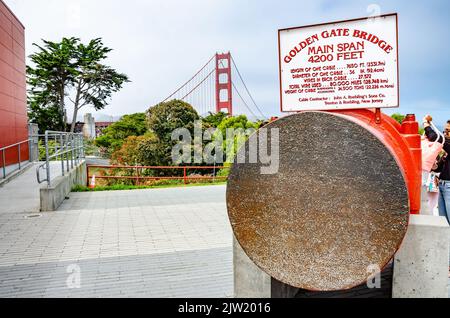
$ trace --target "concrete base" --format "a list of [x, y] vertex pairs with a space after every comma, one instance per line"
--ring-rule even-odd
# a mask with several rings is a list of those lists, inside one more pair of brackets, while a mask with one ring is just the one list
[[449, 241], [450, 229], [445, 218], [419, 215], [411, 217], [410, 226], [406, 237], [399, 251], [395, 257], [393, 270], [391, 265], [383, 273], [381, 279], [381, 289], [374, 289], [370, 290], [364, 285], [348, 291], [328, 293], [313, 293], [300, 290], [276, 281], [256, 266], [248, 257], [242, 249], [238, 242], [234, 238], [234, 264], [235, 298], [242, 298], [331, 298], [392, 297], [396, 298], [425, 297], [448, 298]]
[[233, 247], [234, 267], [234, 293], [236, 298], [271, 298], [271, 277], [260, 269], [251, 261], [235, 238], [234, 239]]
[[52, 184], [51, 187], [43, 186], [45, 187], [40, 188], [40, 208], [41, 212], [47, 212], [56, 211], [58, 208], [69, 194], [75, 185], [87, 185], [86, 162], [82, 162], [82, 163], [68, 173], [64, 176], [57, 177], [56, 179], [52, 180]]
[[422, 185], [421, 198], [421, 210], [420, 214], [423, 215], [436, 216], [440, 215], [438, 213], [436, 214], [435, 212], [436, 208], [437, 210], [439, 193], [430, 193], [428, 192], [426, 187]]
[[393, 292], [393, 298], [448, 298], [449, 249], [449, 237], [450, 233], [448, 224], [446, 218], [422, 215], [412, 215], [409, 230], [400, 250], [395, 257]]

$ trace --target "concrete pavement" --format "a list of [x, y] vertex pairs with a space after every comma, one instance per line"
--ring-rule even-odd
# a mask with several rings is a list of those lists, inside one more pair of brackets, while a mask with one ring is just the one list
[[[21, 213], [0, 213], [0, 297], [231, 297], [233, 292], [231, 230], [227, 218], [225, 200], [225, 186], [86, 193], [73, 193], [57, 212], [44, 214], [39, 218], [25, 218]], [[71, 283], [79, 281], [79, 288]]]
[[32, 164], [26, 168], [26, 171], [11, 181], [0, 188], [0, 214], [7, 213], [32, 213], [39, 212], [39, 208], [40, 204], [39, 199], [39, 185], [36, 176], [36, 170], [37, 164]]
[[[27, 170], [0, 188], [0, 214], [5, 213], [37, 213], [40, 209], [40, 199], [39, 188], [46, 185], [46, 183], [40, 184], [37, 182], [36, 169], [41, 163], [32, 163], [25, 169]], [[61, 161], [55, 161], [50, 163], [51, 179], [52, 180], [61, 175]], [[45, 170], [41, 170], [41, 178], [45, 178]]]
[[227, 218], [225, 198], [225, 186], [216, 186], [126, 191], [82, 193], [72, 193], [57, 212], [44, 213], [39, 217], [34, 217], [39, 208], [39, 194], [34, 167], [0, 190], [0, 297], [231, 297], [233, 292], [231, 227]]

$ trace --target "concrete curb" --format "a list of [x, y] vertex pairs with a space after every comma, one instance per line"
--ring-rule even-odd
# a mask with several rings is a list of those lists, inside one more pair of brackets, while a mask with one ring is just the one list
[[87, 182], [86, 169], [86, 163], [84, 160], [82, 163], [75, 167], [69, 172], [64, 176], [60, 176], [52, 180], [50, 187], [46, 186], [42, 186], [40, 189], [40, 212], [52, 212], [57, 210], [58, 208], [64, 201], [71, 191], [74, 185], [85, 185]]

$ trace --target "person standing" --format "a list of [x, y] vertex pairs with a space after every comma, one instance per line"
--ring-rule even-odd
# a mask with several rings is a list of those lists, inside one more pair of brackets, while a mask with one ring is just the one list
[[435, 211], [438, 207], [439, 191], [439, 186], [437, 177], [437, 173], [432, 170], [437, 169], [437, 164], [439, 156], [443, 149], [443, 145], [445, 141], [445, 138], [433, 124], [431, 115], [427, 115], [423, 120], [423, 125], [425, 129], [425, 133], [422, 139], [422, 207], [421, 214], [426, 215], [434, 215]]
[[440, 173], [439, 181], [439, 198], [438, 202], [439, 210], [439, 215], [447, 218], [450, 225], [450, 119], [446, 125], [444, 132], [445, 139], [444, 148], [443, 148], [446, 153], [441, 159], [435, 172]]

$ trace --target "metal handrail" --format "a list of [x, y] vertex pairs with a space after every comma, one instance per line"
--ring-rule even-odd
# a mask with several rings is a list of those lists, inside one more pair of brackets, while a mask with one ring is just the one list
[[25, 143], [27, 143], [31, 140], [29, 139], [26, 140], [21, 142], [18, 142], [18, 143], [4, 147], [2, 148], [0, 148], [0, 151], [6, 150], [17, 146], [21, 145]]
[[3, 179], [6, 179], [7, 175], [6, 174], [6, 150], [13, 148], [18, 147], [18, 166], [19, 164], [18, 170], [21, 170], [22, 166], [21, 157], [21, 147], [22, 145], [30, 142], [31, 140], [31, 138], [30, 138], [25, 141], [20, 142], [1, 148], [0, 147], [0, 151], [2, 154], [2, 165]]
[[[45, 140], [45, 162], [38, 166], [36, 170], [38, 184], [39, 183], [47, 182], [49, 188], [51, 184], [50, 162], [54, 159], [61, 159], [61, 172], [63, 176], [76, 166], [85, 157], [84, 148], [84, 142], [83, 135], [81, 134], [52, 131], [46, 131], [44, 136]], [[55, 151], [54, 154], [50, 155], [50, 142], [51, 140], [55, 141], [55, 146], [52, 147]], [[45, 179], [41, 179], [40, 172], [42, 168], [46, 171], [46, 175]], [[59, 141], [59, 148], [57, 144]]]

